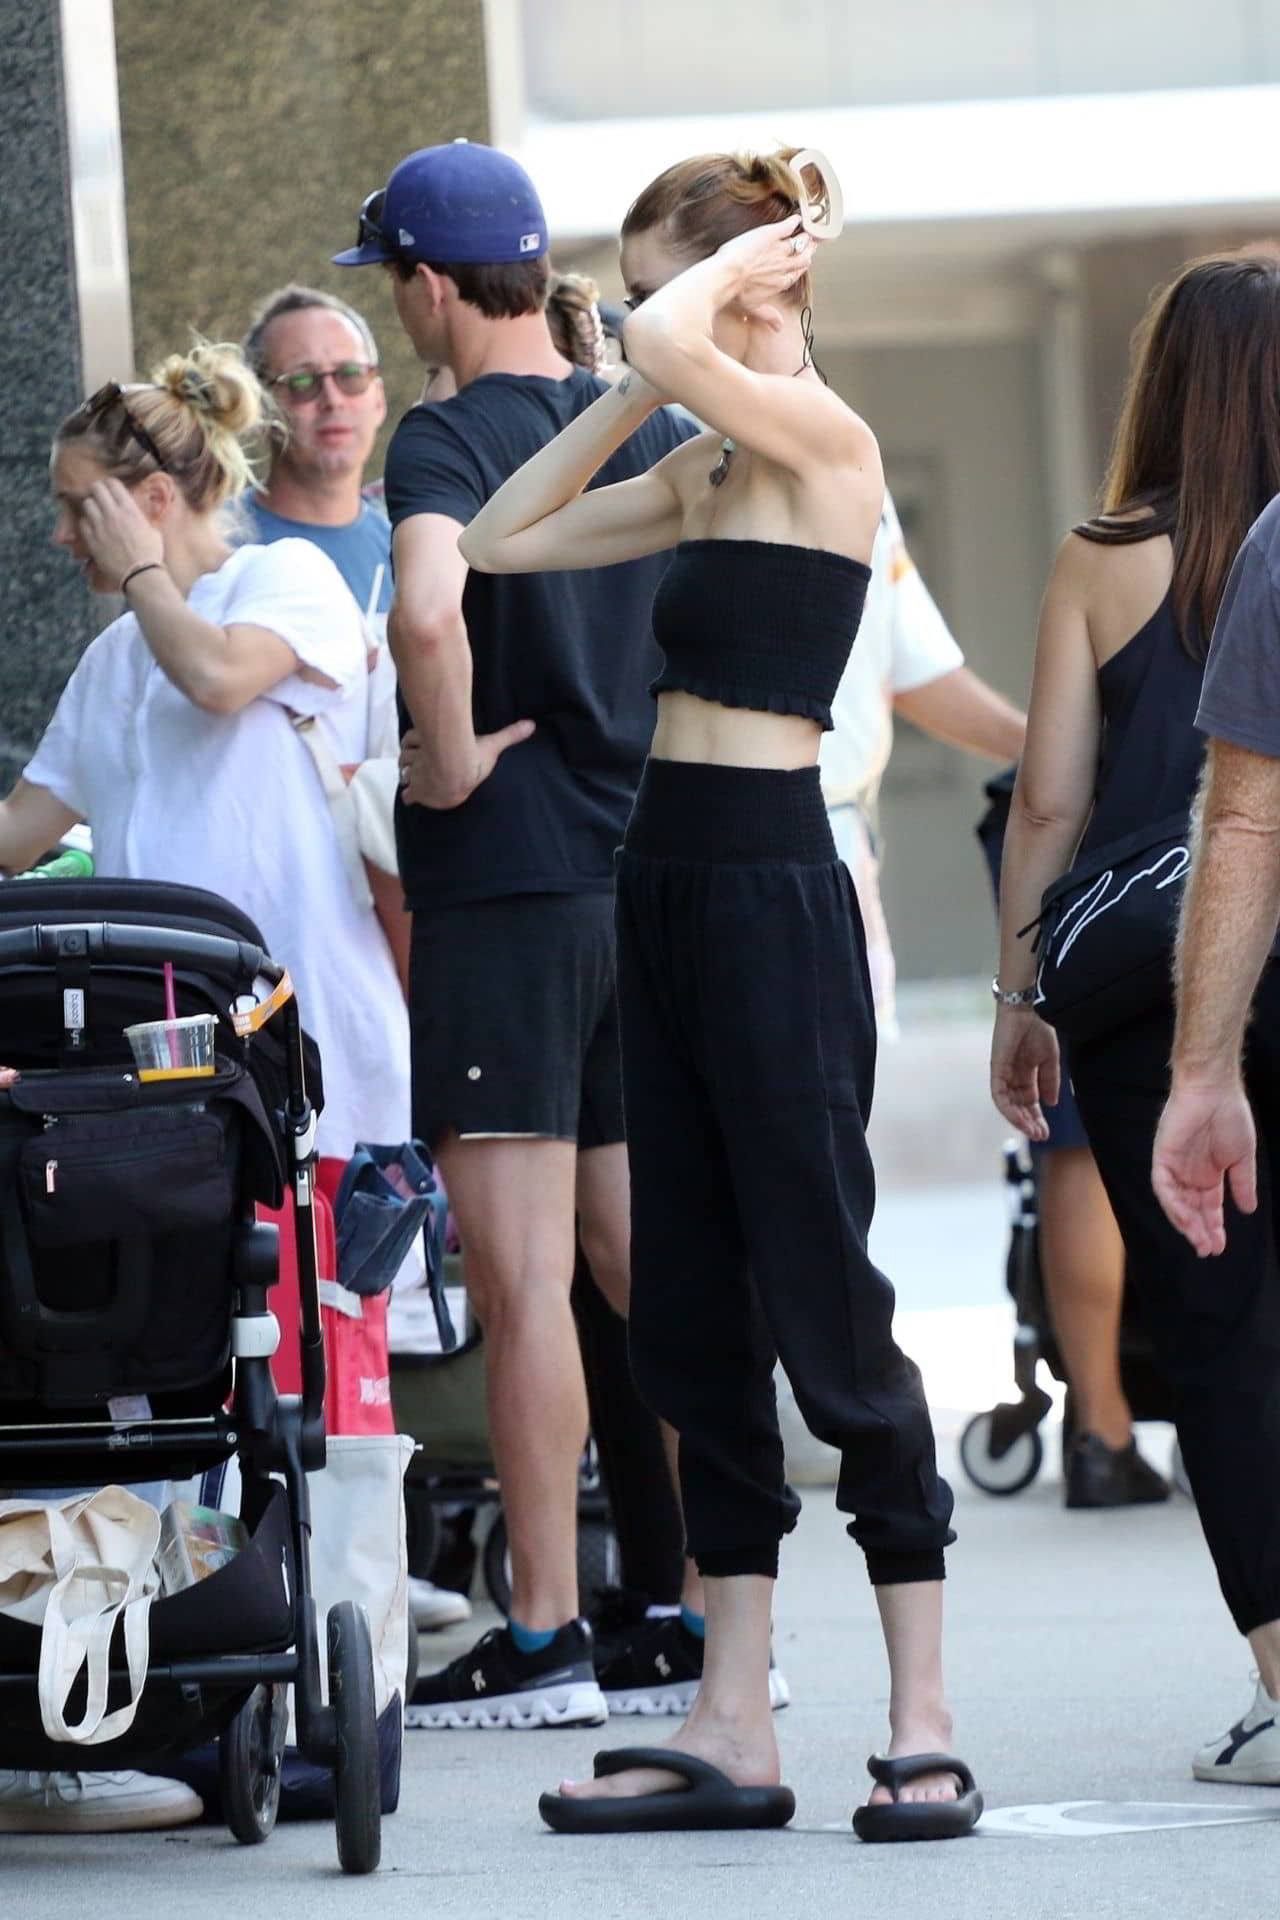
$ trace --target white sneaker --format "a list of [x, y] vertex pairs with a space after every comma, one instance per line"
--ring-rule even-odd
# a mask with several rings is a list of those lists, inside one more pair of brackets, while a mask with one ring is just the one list
[[408, 1601], [410, 1615], [418, 1631], [431, 1631], [462, 1622], [470, 1618], [472, 1611], [471, 1605], [465, 1595], [438, 1587], [429, 1580], [409, 1575], [408, 1580]]
[[1238, 1785], [1245, 1784], [1280, 1786], [1280, 1702], [1268, 1695], [1260, 1678], [1255, 1674], [1257, 1682], [1254, 1702], [1249, 1711], [1226, 1732], [1197, 1751], [1193, 1759], [1193, 1775], [1198, 1780]]
[[111, 1772], [14, 1772], [0, 1770], [0, 1831], [18, 1833], [125, 1832], [173, 1827], [197, 1820], [203, 1812], [203, 1802], [193, 1790], [180, 1781], [133, 1771]]

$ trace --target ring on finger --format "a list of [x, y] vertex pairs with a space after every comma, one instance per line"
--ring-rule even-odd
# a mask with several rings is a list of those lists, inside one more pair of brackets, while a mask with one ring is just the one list
[[803, 232], [794, 236], [791, 242], [791, 249], [793, 253], [799, 254], [805, 251], [807, 247], [808, 241], [807, 237]]

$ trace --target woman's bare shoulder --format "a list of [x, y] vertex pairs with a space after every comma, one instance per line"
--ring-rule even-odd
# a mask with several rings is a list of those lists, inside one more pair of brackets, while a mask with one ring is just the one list
[[[1117, 543], [1093, 539], [1075, 529], [1066, 535], [1058, 551], [1046, 596], [1062, 607], [1074, 607], [1084, 616], [1096, 656], [1100, 663], [1126, 643], [1156, 612], [1169, 590], [1173, 568], [1172, 542], [1167, 535]], [[1123, 517], [1131, 522], [1151, 517], [1150, 509], [1140, 509]]]
[[1093, 582], [1109, 583], [1123, 579], [1143, 580], [1169, 576], [1172, 568], [1172, 540], [1163, 532], [1136, 539], [1109, 539], [1094, 532], [1097, 527], [1135, 526], [1154, 517], [1150, 508], [1143, 507], [1082, 523], [1066, 534], [1059, 547], [1054, 568], [1065, 580], [1082, 584]]

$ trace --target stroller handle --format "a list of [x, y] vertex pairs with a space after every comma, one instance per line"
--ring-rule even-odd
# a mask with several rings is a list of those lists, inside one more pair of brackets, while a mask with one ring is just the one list
[[238, 986], [260, 977], [277, 985], [286, 970], [257, 945], [223, 936], [170, 927], [155, 927], [99, 922], [44, 924], [39, 923], [0, 931], [0, 970], [52, 964], [70, 957], [117, 966], [139, 965], [151, 967], [166, 961], [183, 964]]

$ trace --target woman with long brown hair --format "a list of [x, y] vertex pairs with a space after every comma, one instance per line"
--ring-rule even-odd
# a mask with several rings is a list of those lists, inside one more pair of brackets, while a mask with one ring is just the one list
[[[952, 1496], [939, 1477], [920, 1375], [892, 1341], [893, 1289], [866, 1256], [874, 1187], [865, 1134], [876, 1044], [864, 944], [848, 872], [836, 858], [818, 781], [817, 748], [860, 616], [884, 488], [872, 433], [825, 385], [812, 365], [809, 272], [836, 193], [818, 158], [788, 150], [772, 155], [705, 155], [667, 170], [633, 204], [622, 232], [628, 374], [494, 494], [459, 542], [466, 560], [487, 572], [587, 568], [675, 548], [653, 610], [666, 665], [656, 682], [657, 727], [618, 866], [618, 983], [632, 1201], [631, 1357], [640, 1393], [676, 1432], [688, 1546], [706, 1583], [703, 1677], [689, 1718], [666, 1746], [598, 1755], [595, 1779], [542, 1797], [544, 1818], [569, 1831], [782, 1825], [795, 1807], [781, 1777], [769, 1697], [770, 1614], [780, 1543], [798, 1508], [785, 1482], [772, 1379], [779, 1355], [808, 1424], [843, 1453], [838, 1495], [876, 1591], [891, 1671], [890, 1754], [870, 1763], [876, 1786], [854, 1825], [867, 1840], [966, 1834], [982, 1809], [969, 1769], [947, 1754], [951, 1730], [941, 1679], [941, 1592]], [[666, 399], [712, 425], [637, 480], [592, 487], [603, 462]]]
[[[1057, 1034], [1037, 1013], [1036, 956], [1031, 933], [1045, 889], [1076, 861], [1099, 858], [1191, 806], [1204, 748], [1195, 719], [1208, 643], [1233, 558], [1251, 524], [1280, 487], [1280, 259], [1262, 251], [1210, 257], [1185, 265], [1156, 297], [1135, 336], [1134, 361], [1099, 515], [1073, 530], [1061, 547], [1043, 600], [1025, 752], [1014, 797], [1001, 878], [1001, 946], [990, 1084], [999, 1111], [1033, 1140], [1046, 1136], [1041, 1102], [1056, 1101], [1060, 1072]], [[1174, 1015], [1171, 964], [1125, 1018], [1071, 1041], [1071, 1082], [1125, 1242], [1128, 1273], [1174, 1396], [1180, 1447], [1225, 1598], [1257, 1661], [1261, 1685], [1250, 1717], [1194, 1757], [1197, 1778], [1280, 1784], [1280, 1740], [1262, 1772], [1257, 1737], [1280, 1713], [1280, 1270], [1264, 1212], [1234, 1222], [1226, 1253], [1206, 1268], [1165, 1218], [1151, 1191], [1150, 1167], [1157, 1122], [1168, 1093]], [[1081, 1435], [1075, 1444], [1101, 1446], [1098, 1436]]]

